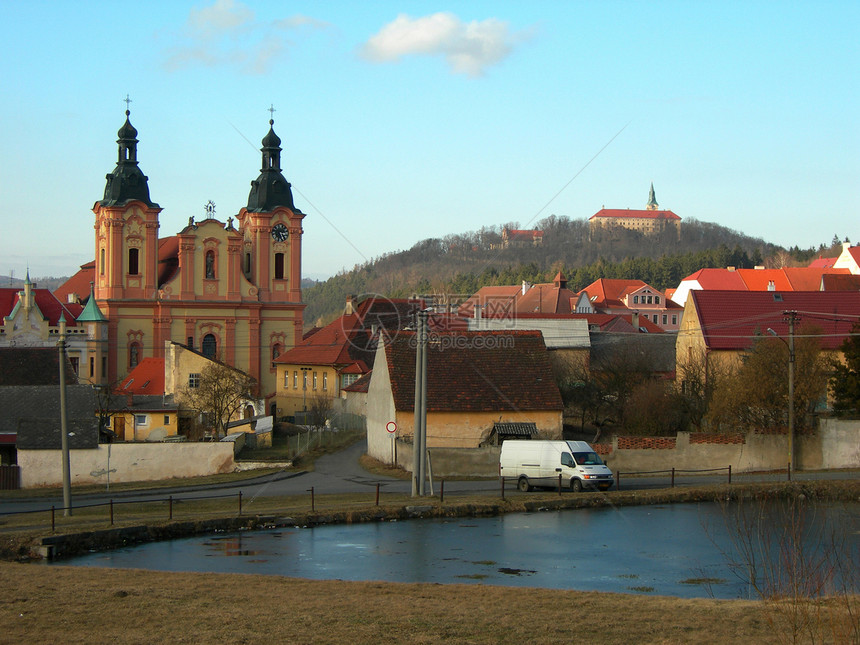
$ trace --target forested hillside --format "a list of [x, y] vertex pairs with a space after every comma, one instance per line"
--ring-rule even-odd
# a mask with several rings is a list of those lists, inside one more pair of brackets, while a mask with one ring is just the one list
[[715, 224], [685, 218], [680, 243], [672, 232], [662, 236], [645, 236], [639, 232], [616, 228], [589, 233], [589, 222], [552, 215], [532, 226], [544, 232], [542, 246], [502, 248], [502, 228], [520, 228], [516, 222], [468, 233], [421, 240], [409, 250], [389, 253], [303, 290], [306, 326], [329, 321], [343, 312], [346, 295], [380, 294], [390, 297], [405, 297], [415, 294], [455, 294], [470, 295], [482, 286], [519, 284], [523, 279], [533, 283], [550, 281], [560, 269], [567, 278], [569, 288], [577, 291], [600, 277], [640, 279], [659, 289], [676, 287], [681, 279], [703, 267], [726, 267], [751, 268], [756, 265], [781, 266], [807, 262], [818, 251], [827, 254], [830, 249], [824, 245], [806, 250], [795, 248], [788, 250]]

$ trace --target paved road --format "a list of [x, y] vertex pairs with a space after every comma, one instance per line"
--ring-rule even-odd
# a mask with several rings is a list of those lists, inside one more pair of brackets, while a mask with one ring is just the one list
[[[164, 500], [171, 495], [177, 500], [242, 494], [244, 503], [252, 504], [255, 498], [308, 494], [312, 486], [316, 494], [351, 493], [365, 493], [374, 497], [377, 483], [381, 493], [411, 493], [411, 482], [370, 473], [359, 466], [359, 459], [367, 446], [362, 440], [342, 451], [318, 458], [313, 472], [283, 472], [243, 481], [217, 484], [81, 495], [72, 495], [72, 507], [107, 503], [110, 499], [128, 501]], [[61, 493], [58, 497], [8, 500], [0, 501], [0, 513], [23, 512], [63, 507]], [[497, 496], [500, 491], [500, 482], [496, 479], [475, 481], [445, 481], [445, 496], [466, 493], [484, 493]], [[670, 487], [670, 474], [635, 477], [622, 474], [621, 488], [625, 490]], [[675, 475], [675, 487], [723, 483], [727, 483], [727, 473], [723, 471], [712, 474], [700, 475]], [[833, 472], [805, 472], [793, 473], [794, 480], [827, 479], [860, 479], [860, 471], [837, 471]], [[786, 472], [778, 473], [733, 474], [732, 483], [774, 481], [786, 481]], [[516, 482], [512, 481], [506, 483], [505, 495], [530, 495], [516, 490]], [[440, 490], [440, 482], [436, 481], [433, 490], [438, 496]]]

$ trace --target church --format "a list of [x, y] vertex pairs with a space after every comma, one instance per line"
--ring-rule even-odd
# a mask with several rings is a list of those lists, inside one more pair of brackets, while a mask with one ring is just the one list
[[200, 222], [189, 217], [188, 225], [172, 237], [159, 237], [161, 206], [151, 199], [148, 179], [141, 170], [137, 154], [138, 134], [126, 109], [126, 120], [118, 132], [118, 156], [115, 169], [106, 176], [104, 197], [93, 206], [95, 260], [85, 265], [54, 293], [62, 301], [82, 304], [92, 298], [107, 330], [106, 359], [95, 364], [97, 373], [91, 375], [91, 383], [116, 384], [146, 357], [163, 358], [166, 340], [176, 342], [249, 373], [260, 385], [259, 397], [272, 405], [276, 389], [274, 359], [302, 339], [301, 249], [303, 213], [294, 205], [291, 186], [281, 172], [281, 139], [274, 133], [273, 120], [262, 142], [262, 162], [259, 176], [252, 183], [246, 206], [224, 223], [214, 218], [214, 204], [207, 208], [208, 216]]

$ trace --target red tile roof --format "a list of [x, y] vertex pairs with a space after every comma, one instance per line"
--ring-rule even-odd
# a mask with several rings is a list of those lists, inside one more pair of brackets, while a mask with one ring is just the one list
[[810, 268], [832, 268], [839, 256], [831, 258], [826, 258], [820, 257], [812, 261], [809, 265]]
[[833, 292], [811, 291], [765, 292], [707, 291], [690, 292], [707, 347], [719, 350], [741, 350], [749, 347], [757, 335], [765, 334], [770, 327], [781, 337], [785, 338], [788, 334], [788, 324], [784, 319], [784, 311], [798, 311], [799, 325], [812, 324], [822, 328], [822, 346], [826, 349], [837, 349], [849, 333], [853, 324], [860, 319], [860, 292]]
[[164, 395], [165, 379], [164, 373], [165, 363], [164, 358], [156, 358], [148, 357], [142, 359], [140, 363], [132, 370], [116, 389], [117, 394], [150, 395]]
[[[427, 411], [468, 411], [561, 410], [563, 405], [550, 365], [548, 354], [540, 332], [507, 330], [443, 334], [435, 334], [428, 348]], [[399, 411], [414, 411], [415, 379], [415, 332], [400, 332], [385, 349], [395, 407]]]
[[609, 218], [629, 218], [652, 219], [681, 220], [682, 219], [670, 210], [648, 210], [626, 209], [607, 209], [603, 208], [590, 218], [591, 219], [604, 217]]
[[55, 297], [59, 300], [64, 303], [68, 302], [68, 295], [74, 294], [83, 301], [89, 296], [91, 288], [91, 284], [95, 279], [95, 261], [90, 262], [80, 266], [79, 270], [74, 274], [63, 284], [53, 292]]
[[[35, 304], [39, 309], [48, 322], [49, 326], [54, 327], [58, 326], [60, 315], [64, 317], [68, 326], [72, 327], [76, 326], [76, 318], [80, 313], [82, 309], [78, 304], [70, 305], [64, 304], [47, 289], [32, 289], [32, 294]], [[20, 299], [18, 295], [24, 288], [8, 288], [0, 288], [0, 325], [4, 324], [2, 318], [10, 315]]]

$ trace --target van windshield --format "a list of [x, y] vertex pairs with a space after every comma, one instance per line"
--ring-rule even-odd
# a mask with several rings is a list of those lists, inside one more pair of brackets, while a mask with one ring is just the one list
[[603, 462], [597, 454], [593, 452], [577, 452], [573, 455], [577, 464], [582, 465], [603, 465]]

